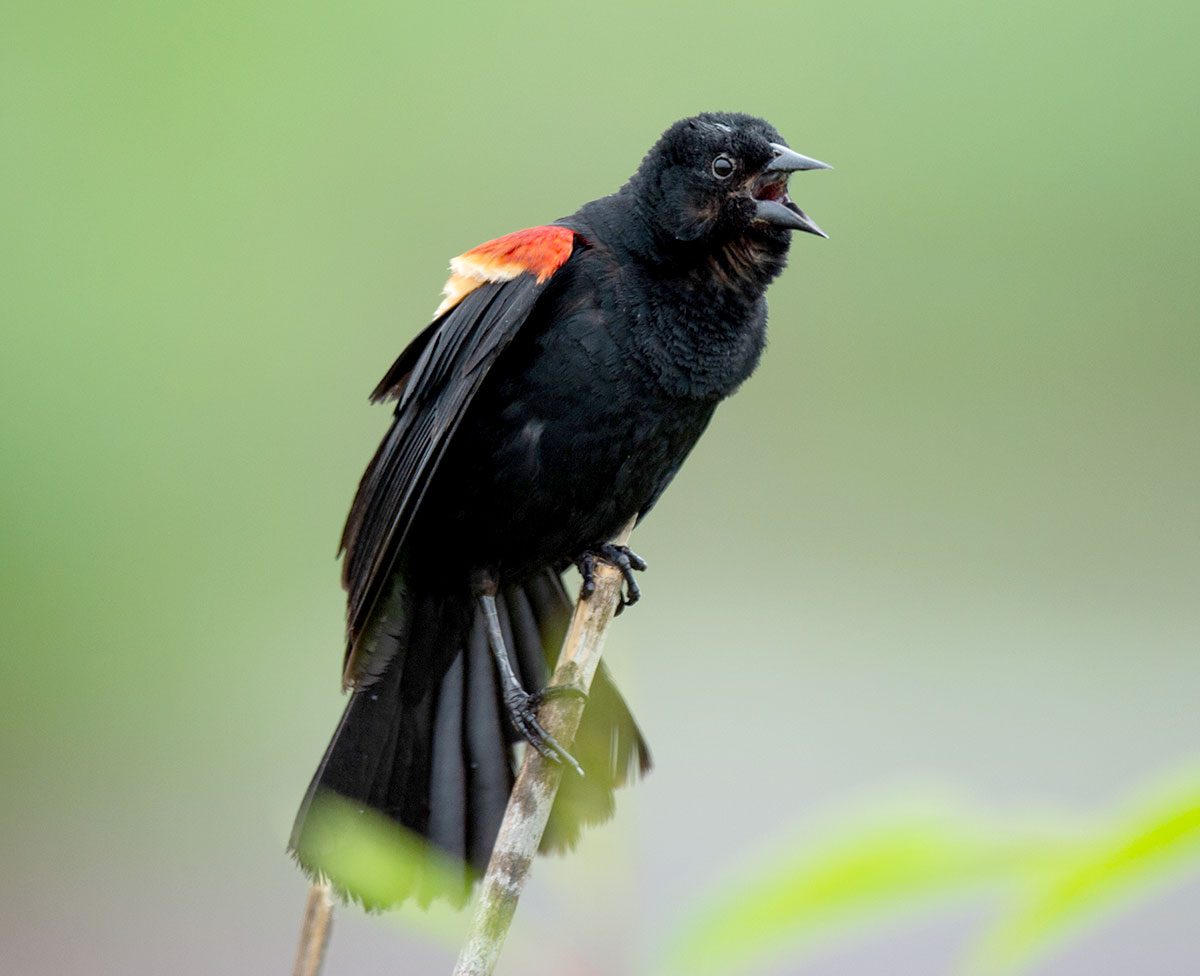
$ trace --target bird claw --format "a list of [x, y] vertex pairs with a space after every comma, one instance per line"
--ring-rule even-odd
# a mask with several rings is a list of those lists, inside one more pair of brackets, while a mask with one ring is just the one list
[[537, 716], [537, 707], [547, 698], [569, 694], [580, 695], [586, 700], [586, 692], [567, 686], [551, 686], [536, 694], [530, 694], [519, 688], [513, 688], [506, 692], [504, 699], [510, 721], [518, 733], [546, 760], [558, 765], [567, 764], [580, 776], [584, 775], [583, 769], [571, 753], [560, 744], [557, 739], [542, 726]]
[[580, 597], [586, 600], [595, 590], [594, 567], [597, 560], [605, 561], [621, 571], [624, 581], [624, 593], [616, 611], [619, 616], [626, 606], [631, 606], [641, 598], [641, 591], [633, 573], [647, 569], [647, 562], [626, 546], [609, 543], [594, 549], [585, 551], [577, 560], [577, 566], [583, 579]]
[[589, 698], [588, 692], [574, 685], [566, 684], [564, 685], [548, 685], [540, 691], [529, 696], [533, 707], [538, 708], [542, 704], [555, 698], [568, 697], [574, 698], [586, 705]]

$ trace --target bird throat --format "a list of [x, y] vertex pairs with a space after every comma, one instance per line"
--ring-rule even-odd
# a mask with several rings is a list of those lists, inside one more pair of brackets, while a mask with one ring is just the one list
[[771, 237], [757, 234], [746, 234], [730, 239], [708, 252], [704, 270], [723, 288], [749, 296], [760, 296], [773, 279], [778, 276], [786, 265], [788, 240], [776, 240]]

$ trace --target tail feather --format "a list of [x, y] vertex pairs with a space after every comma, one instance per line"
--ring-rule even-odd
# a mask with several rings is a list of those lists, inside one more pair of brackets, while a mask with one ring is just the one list
[[568, 774], [563, 777], [541, 844], [541, 852], [560, 852], [572, 850], [578, 842], [584, 827], [604, 823], [613, 816], [615, 809], [614, 791], [647, 774], [653, 766], [650, 750], [628, 707], [602, 663], [592, 683], [588, 702], [571, 751], [587, 773], [583, 778]]
[[473, 624], [468, 649], [467, 684], [467, 710], [463, 733], [470, 775], [467, 799], [468, 813], [466, 859], [479, 874], [484, 871], [498, 832], [514, 781], [512, 751], [508, 738], [511, 726], [504, 714], [499, 683], [489, 647], [484, 619], [477, 615]]
[[[440, 895], [461, 903], [469, 893], [471, 879], [484, 871], [515, 779], [514, 733], [506, 715], [483, 621], [467, 592], [436, 596], [404, 591], [410, 617], [387, 636], [404, 644], [374, 681], [355, 690], [297, 815], [289, 847], [309, 874], [330, 878], [341, 893], [373, 907], [386, 907], [415, 893], [423, 904]], [[613, 790], [650, 769], [650, 752], [626, 705], [602, 666], [597, 673], [573, 750], [587, 772], [586, 777], [564, 776], [541, 849], [566, 850], [577, 843], [582, 827], [609, 819], [614, 809]], [[505, 587], [496, 602], [515, 671], [529, 690], [545, 686], [567, 626], [572, 605], [557, 574], [548, 571], [519, 586]], [[414, 876], [396, 879], [385, 891], [365, 891], [339, 869], [347, 847], [337, 832], [323, 831], [313, 806], [330, 795], [364, 816], [370, 808], [437, 850], [399, 868]], [[422, 863], [443, 865], [443, 853], [462, 866], [458, 871], [423, 870]]]
[[460, 860], [466, 860], [467, 772], [463, 750], [464, 701], [465, 655], [460, 654], [453, 661], [441, 684], [434, 721], [429, 789], [429, 813], [425, 835], [430, 842]]

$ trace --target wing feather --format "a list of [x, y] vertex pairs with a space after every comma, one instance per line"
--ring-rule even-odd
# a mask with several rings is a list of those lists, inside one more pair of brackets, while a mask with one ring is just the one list
[[[372, 398], [398, 397], [393, 422], [362, 479], [343, 534], [343, 582], [348, 592], [348, 634], [344, 681], [348, 686], [360, 683], [366, 671], [378, 676], [384, 662], [370, 660], [370, 626], [382, 597], [388, 590], [405, 540], [423, 498], [458, 425], [492, 365], [523, 326], [551, 276], [543, 266], [531, 266], [529, 271], [510, 275], [508, 265], [499, 280], [480, 280], [439, 317], [404, 351], [376, 389]], [[574, 232], [556, 226], [544, 229], [555, 243]], [[496, 249], [494, 241], [462, 257]]]

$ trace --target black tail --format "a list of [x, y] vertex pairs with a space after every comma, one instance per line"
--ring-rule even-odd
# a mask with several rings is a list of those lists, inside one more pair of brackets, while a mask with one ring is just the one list
[[[468, 593], [447, 596], [411, 596], [406, 647], [375, 682], [354, 692], [298, 812], [289, 847], [308, 873], [330, 879], [342, 893], [372, 907], [388, 907], [415, 893], [423, 902], [440, 895], [462, 902], [488, 861], [515, 777], [514, 733], [507, 719], [483, 621]], [[543, 851], [567, 849], [576, 843], [582, 826], [602, 822], [613, 814], [615, 789], [650, 768], [650, 753], [623, 699], [601, 667], [572, 750], [586, 771], [586, 778], [565, 775], [542, 846]], [[505, 588], [496, 601], [515, 670], [528, 690], [543, 688], [563, 640], [571, 604], [557, 574], [548, 571], [521, 585]], [[378, 868], [393, 877], [363, 877], [358, 869], [363, 835], [397, 837], [404, 856]]]

